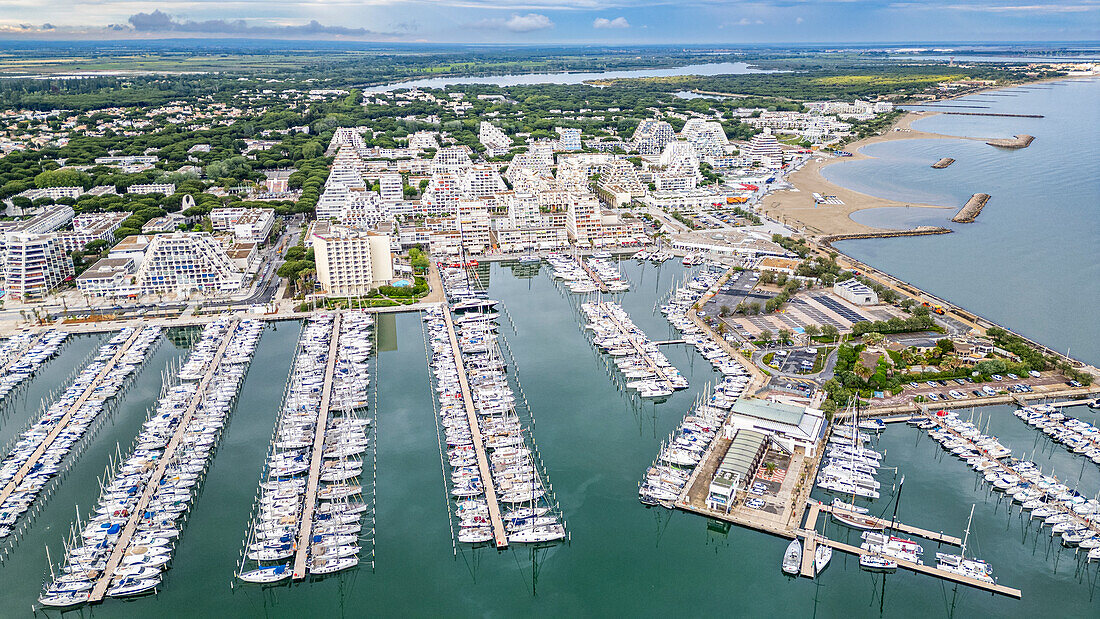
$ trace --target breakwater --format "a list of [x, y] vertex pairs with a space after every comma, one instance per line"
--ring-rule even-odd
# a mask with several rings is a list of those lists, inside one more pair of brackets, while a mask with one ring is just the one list
[[948, 157], [944, 157], [939, 160], [930, 167], [937, 169], [942, 169], [947, 167], [954, 163], [955, 159]]
[[958, 223], [972, 223], [980, 213], [990, 198], [990, 194], [978, 193], [972, 196], [956, 214], [951, 221]]
[[1017, 135], [1010, 139], [995, 139], [987, 141], [986, 144], [1002, 148], [1019, 149], [1028, 147], [1034, 140], [1034, 136], [1024, 134]]
[[952, 232], [951, 230], [943, 227], [924, 226], [920, 226], [915, 228], [907, 230], [887, 230], [878, 232], [856, 233], [834, 235], [822, 237], [819, 242], [826, 246], [831, 246], [832, 243], [839, 241], [878, 238], [887, 238], [917, 236], [944, 234]]

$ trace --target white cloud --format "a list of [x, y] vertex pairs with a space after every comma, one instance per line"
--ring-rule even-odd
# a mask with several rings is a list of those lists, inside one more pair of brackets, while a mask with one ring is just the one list
[[744, 17], [739, 20], [731, 25], [740, 26], [760, 25], [764, 24], [763, 20], [758, 19], [752, 20], [746, 17]]
[[802, 24], [804, 21], [805, 20], [801, 17], [797, 17], [795, 21], [796, 24]]
[[472, 25], [479, 28], [494, 29], [505, 29], [514, 32], [528, 32], [553, 28], [555, 23], [545, 15], [533, 13], [523, 14], [514, 13], [507, 19], [500, 18], [484, 19]]
[[630, 25], [625, 17], [620, 16], [613, 19], [601, 18], [596, 18], [593, 23], [593, 28], [600, 29], [622, 29], [629, 28]]

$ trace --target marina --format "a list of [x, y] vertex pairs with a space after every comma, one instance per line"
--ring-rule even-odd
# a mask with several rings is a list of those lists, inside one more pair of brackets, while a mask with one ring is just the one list
[[262, 328], [261, 322], [226, 319], [207, 326], [199, 343], [177, 374], [182, 383], [167, 390], [145, 423], [130, 455], [119, 463], [113, 478], [103, 483], [96, 516], [76, 525], [59, 571], [50, 566], [51, 576], [38, 600], [46, 606], [66, 607], [103, 600], [105, 596], [124, 597], [154, 592], [162, 580], [161, 571], [171, 560], [172, 548], [181, 530], [175, 521], [184, 518], [225, 423]]
[[614, 293], [627, 292], [630, 288], [629, 284], [622, 276], [617, 261], [612, 261], [610, 254], [596, 254], [586, 257], [579, 255], [551, 254], [546, 259], [553, 270], [553, 277], [557, 280], [561, 280], [563, 284], [573, 294]]
[[53, 476], [61, 472], [61, 464], [102, 412], [108, 401], [119, 393], [128, 377], [141, 366], [149, 349], [160, 338], [160, 327], [124, 329], [100, 348], [95, 359], [85, 367], [57, 401], [47, 409], [45, 415], [21, 435], [22, 439], [13, 446], [0, 464], [0, 481], [4, 484], [0, 494], [0, 540], [8, 536], [20, 515], [30, 509], [37, 496]]
[[688, 381], [682, 375], [634, 323], [619, 304], [599, 301], [581, 303], [581, 309], [587, 319], [586, 330], [590, 331], [593, 345], [613, 358], [615, 364], [626, 380], [626, 387], [637, 391], [643, 397], [654, 398], [670, 396], [675, 390], [688, 388]]
[[55, 355], [68, 336], [66, 332], [49, 328], [40, 332], [28, 331], [18, 332], [0, 344], [0, 400], [5, 397], [35, 373], [40, 366]]

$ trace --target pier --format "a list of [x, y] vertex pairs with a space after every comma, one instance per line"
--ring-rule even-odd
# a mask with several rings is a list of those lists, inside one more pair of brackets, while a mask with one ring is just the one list
[[9, 360], [0, 367], [0, 376], [4, 375], [16, 364], [21, 361], [24, 354], [31, 349], [45, 338], [47, 331], [41, 331], [33, 336], [28, 342], [17, 354], [13, 354]]
[[[58, 422], [29, 458], [17, 472], [13, 478], [0, 492], [0, 504], [4, 503], [7, 499], [18, 487], [61, 433], [65, 431], [71, 419], [97, 390], [104, 380], [115, 368], [119, 360], [126, 355], [132, 345], [138, 338], [142, 331], [139, 327], [133, 331], [125, 342], [118, 349], [92, 382], [68, 409], [65, 414]], [[31, 345], [41, 340], [41, 334]]]
[[[943, 533], [928, 530], [896, 521], [892, 521], [868, 516], [864, 516], [874, 520], [876, 524], [898, 531], [917, 536], [941, 544], [946, 544], [954, 546], [961, 546], [962, 542], [960, 538]], [[815, 504], [820, 511], [831, 514], [834, 511], [832, 506], [818, 503], [814, 500], [810, 506], [810, 524], [816, 522], [816, 512], [813, 511]]]
[[630, 343], [649, 370], [655, 374], [658, 380], [664, 383], [667, 388], [671, 390], [675, 390], [675, 386], [660, 366], [653, 362], [648, 353], [638, 341], [636, 336], [631, 336], [631, 331], [609, 312], [604, 315], [620, 332]]
[[991, 197], [989, 194], [981, 193], [973, 194], [973, 195], [959, 211], [952, 217], [951, 221], [958, 223], [968, 223], [973, 222], [983, 209]]
[[496, 547], [502, 549], [508, 547], [508, 539], [502, 518], [494, 479], [491, 473], [477, 414], [472, 397], [461, 349], [458, 342], [450, 310], [445, 305], [442, 312], [458, 371], [458, 378], [479, 470], [485, 493], [490, 519], [490, 523]]
[[607, 285], [594, 269], [593, 269], [583, 260], [578, 256], [574, 258], [578, 264], [598, 287], [601, 293], [607, 293], [609, 290]]
[[963, 112], [946, 111], [941, 113], [947, 115], [979, 116], [996, 117], [1025, 118], [1044, 118], [1044, 116], [1040, 114], [1022, 114], [1000, 113]]
[[229, 323], [228, 331], [218, 348], [213, 359], [201, 378], [194, 395], [183, 415], [171, 439], [165, 448], [151, 477], [146, 483], [139, 501], [130, 514], [126, 524], [112, 549], [110, 557], [100, 577], [89, 595], [88, 602], [94, 603], [102, 601], [114, 577], [114, 573], [128, 549], [130, 541], [136, 531], [140, 521], [158, 488], [167, 468], [172, 461], [176, 450], [189, 428], [190, 422], [204, 399], [210, 383], [219, 368], [240, 319], [236, 318]]
[[[921, 573], [948, 581], [1018, 599], [1022, 597], [1021, 590], [994, 583], [990, 583], [931, 566], [911, 562], [904, 559], [889, 557], [896, 562], [898, 567], [917, 573]], [[858, 556], [875, 554], [861, 548], [819, 536], [815, 531], [800, 530], [798, 535], [806, 537], [816, 537], [816, 542], [840, 551]]]
[[342, 314], [337, 312], [333, 318], [320, 404], [316, 425], [302, 513], [294, 558], [292, 578], [296, 580], [304, 579], [308, 572], [308, 558], [312, 533], [313, 520], [324, 452], [324, 443], [328, 422], [329, 407], [338, 353], [338, 347]]

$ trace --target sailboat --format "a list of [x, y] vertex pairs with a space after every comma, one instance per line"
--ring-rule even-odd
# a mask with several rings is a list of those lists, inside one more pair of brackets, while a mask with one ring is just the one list
[[815, 575], [821, 573], [829, 563], [833, 554], [833, 548], [827, 545], [819, 543], [815, 548], [814, 565]]
[[973, 504], [961, 548], [960, 554], [936, 553], [937, 568], [950, 572], [992, 584], [995, 580], [992, 575], [992, 567], [984, 561], [972, 558], [966, 558], [965, 554], [975, 506]]
[[782, 562], [782, 571], [791, 575], [797, 575], [800, 571], [803, 549], [797, 537], [788, 546], [784, 554]]

